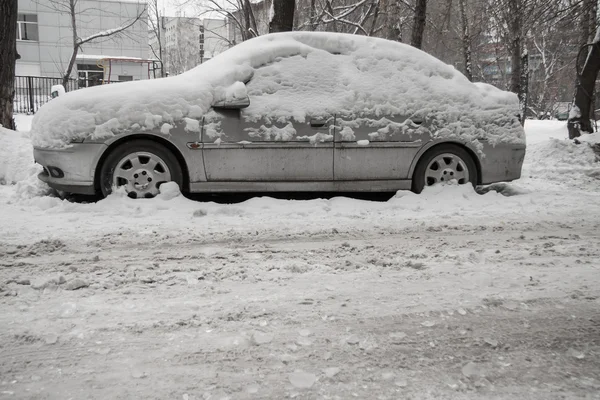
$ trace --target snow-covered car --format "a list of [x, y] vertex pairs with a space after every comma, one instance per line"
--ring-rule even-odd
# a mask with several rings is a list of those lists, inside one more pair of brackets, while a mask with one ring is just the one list
[[163, 182], [174, 181], [186, 192], [349, 191], [392, 191], [409, 188], [418, 193], [426, 186], [441, 182], [482, 184], [519, 179], [525, 151], [525, 133], [519, 122], [517, 96], [486, 84], [472, 83], [454, 68], [411, 46], [376, 38], [320, 32], [291, 32], [261, 36], [240, 44], [188, 72], [173, 77], [100, 86], [66, 93], [42, 107], [33, 120], [32, 133], [35, 160], [45, 168], [39, 177], [53, 187], [67, 192], [106, 195], [121, 185], [130, 197], [154, 197]]

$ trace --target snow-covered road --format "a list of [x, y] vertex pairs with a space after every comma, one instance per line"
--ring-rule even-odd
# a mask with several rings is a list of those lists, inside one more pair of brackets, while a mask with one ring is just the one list
[[0, 171], [0, 179], [18, 183], [0, 186], [0, 297], [0, 398], [189, 399], [359, 398], [363, 399], [600, 398], [600, 166], [590, 148], [563, 140], [567, 129], [558, 122], [527, 121], [528, 151], [522, 179], [503, 188], [515, 196], [506, 197], [494, 191], [481, 195], [466, 187], [432, 188], [419, 196], [402, 192], [385, 203], [340, 197], [300, 201], [257, 198], [233, 205], [191, 201], [172, 191], [151, 200], [135, 201], [117, 193], [95, 204], [78, 204], [43, 195], [44, 189], [32, 176], [26, 135], [11, 138], [10, 154], [20, 167]]

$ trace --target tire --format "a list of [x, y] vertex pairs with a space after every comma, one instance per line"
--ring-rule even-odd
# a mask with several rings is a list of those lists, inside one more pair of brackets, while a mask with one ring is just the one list
[[476, 165], [470, 154], [463, 148], [454, 144], [442, 144], [429, 149], [420, 159], [414, 171], [412, 179], [412, 191], [417, 194], [421, 193], [425, 186], [429, 186], [438, 183], [446, 182], [455, 179], [461, 184], [470, 183], [476, 187], [478, 180], [478, 174]]
[[161, 184], [170, 181], [177, 183], [181, 189], [184, 181], [181, 166], [173, 153], [160, 144], [149, 140], [137, 139], [122, 144], [112, 150], [102, 165], [100, 173], [100, 187], [104, 197], [111, 193], [114, 187], [124, 186], [128, 196], [132, 198], [151, 198], [157, 196]]

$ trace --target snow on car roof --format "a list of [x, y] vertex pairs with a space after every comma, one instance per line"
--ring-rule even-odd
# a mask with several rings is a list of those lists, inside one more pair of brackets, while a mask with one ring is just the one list
[[287, 32], [262, 36], [244, 42], [183, 74], [167, 78], [114, 84], [73, 91], [51, 101], [40, 109], [33, 122], [32, 135], [34, 145], [41, 147], [65, 147], [72, 139], [106, 138], [128, 130], [160, 130], [161, 125], [187, 119], [198, 119], [207, 113], [214, 102], [228, 95], [231, 86], [245, 81], [251, 102], [241, 115], [251, 120], [287, 121], [304, 124], [307, 115], [331, 113], [347, 117], [380, 119], [388, 115], [416, 116], [434, 121], [432, 136], [458, 137], [462, 140], [475, 142], [482, 138], [494, 141], [524, 141], [523, 130], [515, 117], [519, 110], [517, 95], [483, 84], [473, 84], [454, 68], [411, 46], [378, 38], [325, 32]]

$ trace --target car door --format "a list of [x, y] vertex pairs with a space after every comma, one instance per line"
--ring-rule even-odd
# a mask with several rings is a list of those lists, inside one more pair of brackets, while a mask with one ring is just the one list
[[423, 118], [414, 116], [408, 117], [392, 115], [384, 116], [377, 116], [376, 115], [341, 115], [337, 117], [336, 122], [334, 157], [334, 172], [335, 180], [341, 181], [358, 180], [374, 180], [407, 179], [410, 166], [420, 147], [430, 139], [427, 130], [421, 127], [426, 122]]
[[333, 130], [334, 116], [307, 117], [304, 122], [284, 121], [248, 120], [242, 110], [213, 109], [205, 118], [203, 133], [203, 154], [207, 181], [282, 181], [333, 181], [333, 135], [328, 132]]
[[[330, 110], [319, 106], [330, 95], [328, 86], [334, 71], [319, 69], [322, 58], [305, 57], [300, 55], [283, 58], [255, 69], [252, 78], [245, 84], [250, 106], [239, 110], [223, 110], [215, 107], [206, 117], [203, 138], [203, 149], [207, 181], [255, 181], [264, 182], [333, 181], [333, 147], [335, 114]], [[302, 77], [298, 77], [297, 70], [307, 65], [307, 72]]]

